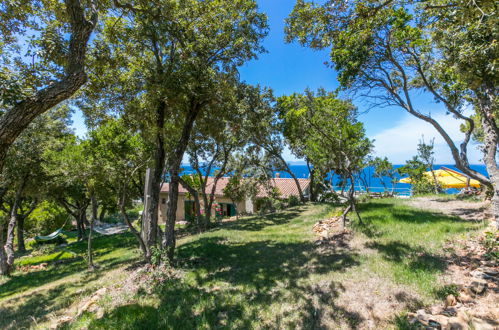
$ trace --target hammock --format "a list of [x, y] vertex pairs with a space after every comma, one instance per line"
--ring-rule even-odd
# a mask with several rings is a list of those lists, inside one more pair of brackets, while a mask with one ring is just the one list
[[126, 226], [116, 226], [102, 227], [94, 226], [93, 229], [96, 233], [107, 236], [109, 235], [120, 234], [128, 230], [128, 227]]
[[48, 235], [44, 236], [39, 235], [34, 237], [35, 241], [39, 242], [44, 241], [49, 241], [54, 239], [58, 237], [62, 234], [62, 231], [66, 224], [67, 224], [68, 220], [66, 220], [66, 221], [61, 228], [58, 229], [52, 233]]
[[42, 241], [49, 241], [54, 239], [60, 236], [62, 232], [63, 228], [61, 228], [46, 236], [35, 236], [34, 239], [39, 242]]

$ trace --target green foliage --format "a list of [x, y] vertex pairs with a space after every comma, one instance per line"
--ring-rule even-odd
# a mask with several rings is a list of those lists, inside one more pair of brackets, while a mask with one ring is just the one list
[[356, 119], [357, 115], [356, 109], [350, 101], [338, 99], [335, 93], [327, 92], [322, 88], [315, 93], [307, 89], [303, 94], [293, 94], [289, 96], [283, 96], [278, 98], [276, 107], [280, 117], [283, 121], [283, 133], [292, 152], [298, 157], [305, 157], [311, 164], [315, 173], [314, 177], [324, 179], [331, 170], [340, 175], [351, 174], [361, 170], [364, 166], [365, 160], [372, 147], [371, 141], [366, 137], [363, 125]]
[[383, 185], [386, 191], [387, 188], [383, 178], [389, 178], [392, 185], [392, 189], [393, 189], [397, 181], [396, 171], [393, 167], [393, 165], [389, 162], [387, 157], [384, 158], [376, 157], [369, 164], [374, 167], [373, 176], [380, 179], [381, 184]]
[[429, 177], [424, 174], [427, 170], [426, 164], [424, 164], [416, 155], [410, 160], [408, 160], [404, 166], [398, 168], [397, 171], [402, 175], [407, 175], [411, 179], [411, 183], [412, 193], [415, 195], [421, 195], [435, 193], [434, 185], [432, 181]]
[[445, 285], [436, 289], [435, 289], [434, 293], [437, 298], [443, 300], [445, 300], [448, 295], [452, 295], [456, 297], [458, 297], [460, 293], [459, 286], [455, 284], [448, 284], [450, 285]]
[[[422, 138], [418, 144], [417, 148], [418, 152], [417, 156], [414, 156], [413, 159], [406, 161], [406, 165], [399, 168], [396, 170], [402, 175], [408, 175], [411, 180], [412, 192], [415, 195], [421, 195], [441, 192], [442, 188], [440, 184], [433, 175], [433, 164], [434, 160], [433, 153], [434, 155], [433, 147], [434, 149], [433, 140], [427, 145]], [[429, 170], [430, 172], [430, 176], [425, 174]]]
[[481, 242], [486, 251], [485, 256], [492, 260], [496, 262], [499, 261], [499, 236], [498, 234], [493, 232], [487, 231]]
[[[492, 145], [497, 145], [498, 84], [499, 78], [497, 60], [499, 52], [497, 15], [497, 6], [493, 0], [487, 0], [478, 2], [441, 0], [421, 1], [385, 1], [357, 0], [353, 1], [329, 0], [320, 3], [304, 0], [297, 0], [293, 9], [286, 21], [286, 38], [288, 42], [297, 41], [301, 44], [316, 49], [330, 48], [331, 67], [336, 70], [341, 90], [348, 90], [360, 95], [374, 107], [396, 106], [433, 125], [449, 145], [455, 162], [484, 182], [489, 180], [469, 168], [466, 150], [473, 127], [473, 119], [466, 116], [465, 111], [471, 103], [475, 112], [480, 113]], [[431, 113], [419, 107], [413, 99], [421, 93], [427, 93], [435, 102], [443, 105], [447, 113], [464, 122], [467, 135], [459, 147]], [[497, 170], [493, 161], [496, 157], [497, 148], [491, 148], [487, 157], [490, 169]]]
[[[146, 271], [156, 272], [151, 278], [151, 286], [134, 295], [111, 300], [106, 296], [98, 303], [106, 314], [97, 320], [95, 313], [80, 316], [72, 323], [66, 324], [67, 328], [131, 328], [140, 326], [139, 322], [146, 322], [150, 327], [201, 328], [205, 327], [258, 328], [264, 322], [272, 327], [279, 322], [311, 329], [317, 320], [317, 309], [306, 309], [317, 293], [309, 289], [318, 283], [338, 283], [338, 287], [324, 287], [329, 304], [321, 304], [321, 310], [333, 313], [337, 311], [337, 294], [341, 293], [341, 287], [357, 286], [359, 279], [380, 278], [380, 289], [388, 285], [416, 296], [416, 303], [434, 303], [434, 290], [439, 286], [437, 279], [445, 267], [445, 263], [434, 262], [442, 256], [442, 247], [446, 240], [470, 231], [478, 226], [443, 215], [403, 206], [399, 200], [387, 199], [360, 205], [360, 210], [369, 223], [364, 233], [354, 232], [370, 247], [367, 253], [361, 255], [350, 249], [317, 249], [311, 228], [316, 222], [334, 214], [330, 205], [310, 204], [263, 216], [247, 217], [238, 221], [222, 224], [218, 227], [202, 234], [185, 237], [178, 240], [178, 277], [164, 276], [170, 269], [154, 268]], [[85, 249], [86, 242], [77, 243], [38, 257], [28, 257], [18, 260], [29, 266], [47, 261], [48, 267], [42, 271], [26, 273], [19, 272], [2, 285], [0, 304], [13, 304], [0, 318], [0, 327], [7, 327], [15, 320], [19, 326], [29, 327], [33, 321], [20, 316], [32, 315], [42, 327], [49, 323], [42, 323], [48, 310], [61, 313], [84, 296], [90, 296], [100, 288], [122, 284], [131, 273], [124, 270], [137, 261], [136, 242], [131, 234], [97, 237], [95, 241], [96, 260], [101, 266], [97, 277], [82, 271], [85, 267], [80, 255]], [[356, 322], [349, 312], [336, 322]], [[30, 298], [35, 291], [40, 295], [34, 304]], [[329, 328], [340, 327], [335, 322]]]
[[287, 200], [287, 205], [288, 207], [292, 207], [296, 206], [300, 204], [300, 201], [298, 197], [294, 195], [290, 195]]
[[60, 228], [67, 221], [70, 216], [64, 209], [52, 201], [45, 200], [41, 202], [25, 220], [24, 227], [27, 232], [31, 234], [46, 235]]

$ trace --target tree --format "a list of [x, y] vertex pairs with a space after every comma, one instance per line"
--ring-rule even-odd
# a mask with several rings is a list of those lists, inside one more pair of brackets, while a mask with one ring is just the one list
[[369, 163], [374, 169], [373, 176], [379, 179], [384, 188], [385, 192], [387, 191], [387, 187], [385, 182], [382, 178], [389, 178], [391, 185], [391, 194], [394, 194], [395, 185], [397, 181], [396, 172], [393, 167], [393, 165], [389, 162], [387, 157], [382, 158], [376, 157]]
[[[14, 2], [2, 0], [0, 4], [0, 11], [2, 19], [0, 23], [0, 41], [2, 45], [0, 56], [0, 171], [4, 165], [8, 149], [19, 135], [24, 131], [35, 118], [73, 95], [87, 80], [85, 69], [85, 57], [89, 38], [97, 22], [97, 10], [93, 1], [87, 1], [88, 7], [83, 7], [79, 0], [64, 0], [64, 10], [58, 1], [32, 1]], [[28, 50], [26, 57], [19, 55], [23, 48]]]
[[[284, 134], [292, 139], [291, 145], [301, 145], [300, 150], [310, 161], [316, 170], [320, 170], [325, 174], [333, 172], [351, 181], [348, 199], [348, 204], [343, 214], [343, 222], [345, 225], [346, 216], [351, 210], [355, 211], [360, 221], [360, 216], [356, 210], [354, 195], [354, 174], [360, 171], [364, 166], [366, 159], [372, 148], [372, 142], [366, 138], [363, 126], [356, 118], [357, 114], [356, 108], [349, 101], [338, 99], [336, 94], [320, 89], [315, 93], [307, 90], [302, 94], [296, 94], [280, 97], [277, 102], [280, 115], [284, 120], [286, 129]], [[295, 139], [301, 139], [300, 143], [296, 143]], [[291, 132], [302, 132], [296, 135]]]
[[[499, 32], [497, 21], [498, 10], [497, 2], [491, 0], [473, 1], [439, 1], [435, 0], [423, 5], [424, 15], [430, 27], [432, 40], [440, 53], [439, 64], [434, 71], [439, 83], [449, 86], [462, 86], [466, 100], [472, 105], [475, 112], [474, 121], [478, 121], [478, 135], [482, 135], [484, 160], [493, 188], [492, 205], [497, 227], [499, 228], [499, 169], [497, 160], [499, 139], [498, 119], [499, 115], [498, 93], [499, 85], [499, 70], [496, 64], [499, 56], [499, 44], [497, 43]], [[467, 123], [469, 131], [473, 131], [473, 121]]]
[[[416, 1], [412, 2], [390, 1], [375, 3], [366, 0], [346, 3], [335, 0], [328, 1], [321, 7], [299, 0], [288, 20], [287, 32], [289, 41], [297, 39], [303, 44], [316, 48], [332, 47], [331, 57], [343, 88], [367, 91], [366, 97], [373, 99], [376, 105], [397, 105], [413, 115], [433, 125], [449, 146], [457, 168], [469, 176], [479, 181], [493, 192], [493, 205], [496, 222], [499, 227], [499, 171], [497, 160], [499, 133], [497, 126], [498, 105], [497, 98], [498, 79], [497, 66], [493, 64], [499, 53], [497, 41], [497, 7], [494, 1]], [[443, 104], [447, 112], [464, 121], [465, 136], [458, 148], [439, 123], [430, 115], [417, 109], [411, 96], [420, 91], [428, 92], [438, 102]], [[490, 179], [471, 169], [467, 157], [467, 147], [475, 128], [474, 119], [463, 114], [470, 103], [479, 118], [484, 138], [484, 159]]]
[[[265, 95], [267, 91], [240, 82], [233, 90], [234, 95], [223, 104], [218, 104], [207, 111], [198, 119], [194, 127], [194, 131], [187, 151], [190, 163], [197, 177], [195, 184], [199, 183], [199, 191], [203, 199], [205, 228], [209, 226], [211, 212], [215, 197], [216, 188], [221, 178], [232, 172], [234, 163], [233, 158], [234, 154], [242, 153], [245, 148], [252, 148], [252, 144], [255, 140], [254, 137], [262, 132], [254, 130], [256, 124], [268, 125], [266, 116], [262, 118], [254, 115], [263, 107], [270, 109], [268, 100]], [[213, 177], [208, 191], [208, 181], [210, 176]], [[272, 167], [269, 163], [265, 165]]]
[[427, 166], [418, 156], [414, 156], [411, 160], [407, 160], [405, 165], [396, 170], [402, 175], [408, 175], [411, 181], [412, 194], [415, 195], [429, 194], [435, 192], [434, 182], [431, 181], [425, 174], [427, 170]]
[[248, 133], [248, 152], [261, 153], [262, 157], [258, 158], [260, 166], [265, 167], [264, 171], [283, 171], [290, 175], [296, 185], [300, 197], [300, 201], [304, 202], [304, 195], [297, 177], [291, 169], [283, 157], [283, 153], [285, 146], [285, 141], [282, 134], [283, 130], [282, 122], [279, 118], [273, 104], [275, 100], [272, 89], [248, 86], [246, 93], [246, 101], [247, 115], [245, 120], [242, 125]]
[[98, 51], [93, 62], [97, 65], [88, 94], [96, 100], [99, 93], [104, 94], [98, 86], [107, 87], [118, 92], [116, 96], [104, 96], [104, 100], [114, 105], [109, 109], [125, 112], [129, 118], [134, 118], [149, 141], [154, 142], [154, 154], [150, 175], [147, 179], [149, 190], [145, 194], [151, 197], [146, 202], [143, 233], [149, 247], [157, 244], [159, 234], [157, 222], [157, 210], [159, 203], [159, 191], [164, 172], [168, 172], [170, 192], [168, 202], [167, 222], [161, 245], [171, 261], [175, 246], [174, 226], [178, 192], [180, 165], [189, 141], [194, 123], [200, 114], [230, 96], [230, 91], [238, 82], [237, 67], [256, 56], [263, 49], [260, 44], [267, 31], [265, 15], [260, 14], [254, 0], [240, 0], [229, 2], [217, 0], [203, 1], [182, 1], [164, 0], [123, 2], [116, 0], [114, 4], [118, 11], [106, 19], [99, 40], [95, 41]]
[[150, 149], [139, 133], [127, 124], [124, 118], [110, 119], [103, 122], [89, 133], [87, 148], [87, 152], [91, 157], [94, 168], [94, 198], [101, 200], [113, 200], [131, 231], [137, 239], [145, 260], [150, 263], [151, 252], [138, 231], [133, 225], [125, 209], [130, 206], [132, 199], [139, 199], [143, 194], [140, 183], [140, 178], [144, 176], [146, 167], [150, 160], [148, 156]]
[[440, 186], [435, 174], [433, 167], [435, 161], [433, 147], [434, 149], [434, 138], [429, 141], [428, 145], [424, 140], [423, 136], [419, 143], [417, 148], [419, 157], [422, 161], [424, 165], [428, 168], [431, 173], [433, 181], [434, 191], [436, 195], [441, 192]]
[[239, 215], [239, 211], [236, 205], [244, 200], [248, 193], [247, 188], [249, 187], [245, 183], [243, 178], [239, 175], [235, 175], [230, 177], [224, 189], [224, 195], [230, 199], [236, 208], [236, 219]]
[[87, 210], [91, 202], [89, 187], [91, 178], [91, 165], [84, 149], [84, 142], [72, 135], [60, 141], [60, 145], [55, 149], [47, 152], [47, 161], [43, 164], [45, 169], [49, 174], [51, 179], [47, 186], [49, 194], [49, 198], [53, 200], [63, 207], [76, 221], [77, 233], [77, 237], [79, 241], [85, 239], [85, 227], [89, 223], [87, 217]]
[[47, 161], [46, 154], [57, 148], [58, 142], [69, 134], [67, 126], [69, 113], [67, 108], [63, 107], [51, 111], [36, 118], [12, 145], [5, 159], [5, 165], [1, 173], [0, 188], [0, 209], [7, 215], [8, 221], [6, 236], [4, 238], [4, 219], [0, 219], [0, 273], [5, 274], [9, 273], [14, 261], [13, 245], [16, 225], [17, 227], [17, 234], [18, 250], [22, 252], [25, 250], [24, 243], [24, 224], [25, 220], [48, 193], [45, 188], [51, 179], [49, 175], [45, 170], [43, 164]]

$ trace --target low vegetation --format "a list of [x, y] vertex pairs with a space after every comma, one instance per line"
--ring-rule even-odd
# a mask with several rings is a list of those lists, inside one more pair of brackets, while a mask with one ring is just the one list
[[11, 278], [2, 279], [0, 328], [47, 325], [64, 315], [74, 317], [83, 299], [102, 287], [111, 288], [99, 302], [100, 318], [94, 313], [84, 313], [65, 326], [69, 328], [135, 328], [139, 327], [203, 328], [215, 326], [229, 328], [341, 326], [356, 327], [372, 322], [394, 327], [393, 318], [407, 309], [429, 303], [438, 298], [445, 288], [437, 279], [446, 268], [444, 242], [470, 234], [481, 225], [440, 214], [416, 209], [403, 205], [401, 201], [389, 199], [360, 204], [359, 208], [365, 225], [352, 224], [353, 232], [334, 236], [326, 243], [318, 244], [311, 229], [314, 223], [339, 211], [333, 204], [308, 204], [265, 216], [244, 217], [237, 221], [227, 222], [203, 234], [186, 236], [179, 241], [176, 269], [149, 270], [145, 280], [129, 289], [130, 278], [145, 275], [145, 270], [135, 270], [139, 254], [132, 234], [95, 238], [95, 261], [100, 267], [95, 273], [85, 273], [85, 245], [81, 241], [40, 254], [35, 251], [17, 260], [16, 266], [47, 264], [45, 268], [26, 272], [16, 271]]

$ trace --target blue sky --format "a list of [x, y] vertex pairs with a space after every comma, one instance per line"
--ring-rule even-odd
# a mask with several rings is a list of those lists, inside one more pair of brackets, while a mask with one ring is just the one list
[[[258, 59], [248, 63], [240, 69], [241, 78], [251, 84], [258, 84], [272, 88], [276, 96], [285, 95], [295, 92], [301, 92], [307, 88], [314, 90], [321, 87], [331, 91], [338, 87], [335, 71], [323, 64], [329, 60], [328, 51], [315, 51], [302, 47], [297, 44], [284, 44], [284, 20], [292, 10], [295, 0], [257, 0], [261, 10], [267, 14], [270, 28], [269, 34], [265, 40], [264, 45], [268, 52], [260, 55]], [[417, 144], [423, 134], [427, 141], [435, 136], [435, 151], [437, 163], [446, 164], [453, 164], [449, 149], [437, 132], [428, 124], [410, 115], [400, 108], [390, 108], [374, 109], [360, 115], [359, 120], [364, 123], [366, 131], [368, 137], [375, 140], [375, 154], [381, 156], [387, 156], [394, 164], [401, 164], [416, 154]], [[459, 122], [446, 115], [440, 105], [433, 103], [429, 95], [421, 94], [415, 100], [417, 105], [429, 112], [441, 122], [455, 141], [462, 139], [462, 135], [459, 131]], [[83, 135], [85, 130], [81, 113], [76, 112], [74, 118], [74, 126], [77, 134]], [[470, 146], [469, 159], [472, 164], [480, 163], [481, 155], [475, 146]], [[284, 158], [289, 161], [298, 161], [287, 149]], [[363, 113], [366, 108], [361, 100], [353, 101]]]

